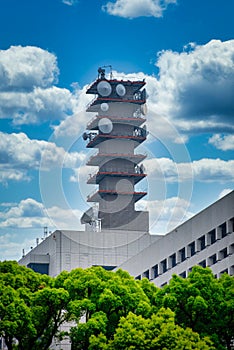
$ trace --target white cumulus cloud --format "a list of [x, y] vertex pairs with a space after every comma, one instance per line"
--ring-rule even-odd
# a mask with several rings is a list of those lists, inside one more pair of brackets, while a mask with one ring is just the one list
[[14, 124], [20, 125], [23, 124], [42, 123], [46, 121], [63, 120], [68, 115], [72, 114], [76, 102], [76, 98], [72, 92], [66, 89], [55, 86], [58, 81], [59, 70], [57, 64], [57, 59], [55, 55], [38, 47], [28, 46], [24, 47], [20, 46], [12, 46], [6, 50], [0, 50], [0, 118], [8, 118], [12, 119]]
[[57, 65], [57, 59], [55, 55], [38, 47], [28, 46], [24, 47], [20, 46], [12, 46], [6, 50], [0, 50], [0, 91], [19, 89], [20, 90], [32, 90], [34, 86], [45, 88], [50, 86], [57, 81], [59, 71]]
[[197, 181], [204, 182], [212, 182], [216, 181], [220, 182], [229, 181], [234, 181], [234, 160], [229, 160], [227, 161], [219, 159], [209, 159], [205, 158], [187, 163], [183, 162], [179, 163], [174, 162], [173, 159], [165, 158], [149, 159], [144, 161], [144, 165], [149, 176], [150, 177], [169, 182], [182, 182], [193, 178]]
[[44, 170], [49, 170], [53, 168], [76, 168], [84, 158], [84, 154], [81, 152], [68, 152], [62, 147], [58, 147], [55, 143], [49, 142], [43, 140], [29, 139], [27, 135], [23, 133], [17, 133], [7, 134], [0, 131], [0, 166], [1, 172], [0, 181], [14, 180], [16, 181], [25, 180], [29, 180], [28, 173], [29, 170], [34, 169], [38, 170], [40, 167]]
[[150, 232], [153, 233], [164, 234], [168, 232], [189, 218], [194, 214], [189, 211], [190, 201], [184, 199], [179, 197], [170, 197], [165, 199], [153, 200], [141, 200], [137, 205], [138, 210], [149, 210], [150, 226]]
[[156, 113], [164, 115], [173, 120], [177, 127], [181, 130], [192, 132], [205, 131], [212, 131], [220, 130], [228, 132], [233, 129], [234, 101], [234, 40], [223, 42], [219, 40], [213, 40], [204, 45], [198, 45], [194, 44], [187, 47], [181, 53], [170, 51], [162, 51], [157, 60], [156, 65], [159, 70], [159, 77], [155, 87], [155, 95], [152, 107]]
[[224, 151], [233, 150], [234, 150], [234, 135], [227, 135], [215, 134], [209, 139], [209, 143], [213, 145], [218, 149], [220, 149]]
[[21, 200], [17, 205], [12, 206], [5, 211], [0, 213], [0, 228], [30, 228], [44, 227], [46, 226], [55, 229], [81, 229], [81, 225], [79, 220], [81, 216], [81, 211], [76, 209], [68, 208], [65, 209], [58, 206], [53, 206], [46, 209], [43, 204], [31, 198]]
[[117, 0], [114, 2], [109, 2], [101, 8], [105, 11], [111, 15], [118, 16], [126, 18], [134, 18], [143, 16], [152, 17], [162, 17], [163, 13], [166, 9], [169, 4], [175, 4], [177, 0]]

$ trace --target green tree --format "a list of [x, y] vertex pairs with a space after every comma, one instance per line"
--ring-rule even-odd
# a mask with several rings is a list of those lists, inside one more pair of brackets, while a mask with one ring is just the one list
[[108, 341], [102, 333], [98, 336], [91, 336], [89, 350], [96, 350], [100, 349], [109, 350], [162, 350], [190, 350], [194, 349], [199, 350], [210, 350], [215, 349], [209, 339], [201, 339], [199, 335], [188, 328], [185, 329], [175, 324], [174, 314], [171, 310], [162, 308], [157, 313], [146, 319], [139, 315], [135, 315], [134, 313], [130, 312], [127, 317], [122, 317], [116, 330], [113, 340]]
[[231, 349], [231, 341], [234, 336], [234, 325], [233, 321], [234, 309], [234, 281], [233, 277], [224, 274], [220, 279], [216, 279], [209, 268], [203, 268], [199, 266], [195, 266], [187, 278], [182, 278], [178, 276], [174, 275], [169, 284], [157, 292], [156, 297], [156, 302], [159, 306], [163, 306], [169, 308], [175, 312], [175, 322], [184, 328], [188, 327], [202, 336], [208, 336], [214, 341], [216, 349]]
[[30, 269], [19, 265], [13, 261], [0, 262], [0, 333], [3, 337], [9, 350], [13, 349], [14, 342], [17, 340], [17, 348], [21, 350], [40, 350], [45, 350], [49, 348], [53, 337], [57, 333], [59, 325], [63, 322], [65, 317], [64, 312], [68, 298], [68, 292], [61, 288], [53, 288], [55, 280], [48, 276], [36, 273]]
[[126, 272], [119, 270], [116, 272], [107, 271], [100, 267], [93, 267], [84, 270], [80, 269], [76, 269], [64, 278], [65, 274], [60, 280], [62, 285], [68, 290], [71, 300], [68, 305], [68, 312], [71, 320], [76, 322], [77, 326], [71, 328], [70, 334], [72, 345], [72, 349], [88, 349], [90, 336], [103, 333], [108, 339], [112, 337], [114, 333], [119, 321], [122, 316], [127, 316], [130, 311], [148, 318], [152, 313], [150, 300], [140, 284]]

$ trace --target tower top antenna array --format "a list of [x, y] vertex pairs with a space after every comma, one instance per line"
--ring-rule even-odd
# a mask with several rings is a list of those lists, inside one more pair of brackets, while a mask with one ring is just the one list
[[110, 79], [114, 78], [113, 77], [112, 70], [112, 66], [110, 65], [105, 65], [98, 68], [98, 79], [106, 79], [105, 74], [105, 68], [109, 68], [110, 72]]

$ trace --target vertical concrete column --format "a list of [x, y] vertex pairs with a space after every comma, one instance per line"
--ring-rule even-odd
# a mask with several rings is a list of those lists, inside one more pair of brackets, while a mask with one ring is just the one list
[[199, 239], [196, 239], [195, 242], [195, 253], [199, 252], [201, 249], [200, 244], [201, 246], [201, 243]]
[[222, 232], [221, 227], [217, 226], [219, 227], [216, 227], [215, 231], [216, 229], [216, 239], [219, 240], [222, 238]]
[[230, 233], [234, 231], [233, 228], [233, 219], [231, 219], [226, 222], [227, 228], [227, 233]]

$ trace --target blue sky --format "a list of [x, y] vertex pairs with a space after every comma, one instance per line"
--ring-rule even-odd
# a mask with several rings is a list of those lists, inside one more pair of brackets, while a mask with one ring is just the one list
[[138, 204], [138, 208], [147, 208], [150, 212], [151, 233], [164, 233], [212, 203], [233, 188], [234, 172], [234, 53], [233, 0], [189, 0], [104, 0], [99, 1], [91, 0], [0, 0], [0, 134], [0, 259], [19, 259], [24, 248], [26, 252], [36, 243], [36, 237], [43, 238], [43, 227], [47, 225], [50, 232], [56, 229], [83, 229], [79, 221], [83, 211], [87, 209], [86, 196], [96, 188], [86, 184], [87, 175], [96, 171], [86, 167], [85, 162], [92, 152], [86, 150], [82, 135], [92, 114], [85, 112], [85, 107], [92, 97], [85, 94], [86, 88], [97, 76], [97, 67], [104, 65], [112, 65], [114, 77], [138, 77], [146, 80], [148, 113], [147, 117], [148, 141], [139, 151], [147, 152], [148, 158], [144, 163], [149, 177], [137, 186], [141, 189], [148, 189], [149, 195]]

